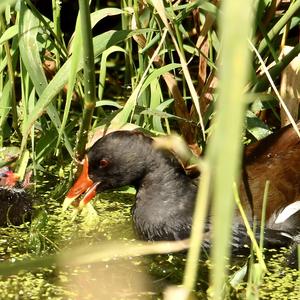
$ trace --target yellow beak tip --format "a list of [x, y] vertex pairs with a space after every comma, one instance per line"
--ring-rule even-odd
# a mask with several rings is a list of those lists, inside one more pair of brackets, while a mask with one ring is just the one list
[[77, 197], [70, 197], [72, 198], [66, 197], [64, 201], [62, 206], [62, 210], [65, 211], [67, 210], [70, 205], [71, 207], [71, 205]]

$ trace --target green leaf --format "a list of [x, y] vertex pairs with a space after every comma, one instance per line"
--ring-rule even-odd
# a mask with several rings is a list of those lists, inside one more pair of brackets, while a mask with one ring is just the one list
[[101, 100], [96, 102], [96, 107], [103, 106], [110, 106], [114, 107], [118, 109], [121, 109], [122, 107], [121, 105], [114, 101], [108, 100]]
[[12, 5], [17, 1], [15, 0], [1, 0], [0, 7], [0, 12], [1, 12], [6, 9], [6, 8], [8, 5]]
[[104, 18], [108, 16], [112, 16], [117, 15], [124, 13], [124, 11], [120, 9], [116, 8], [104, 8], [92, 13], [91, 16], [91, 26], [92, 28], [100, 21]]
[[118, 46], [113, 46], [104, 51], [101, 58], [100, 69], [99, 83], [98, 96], [98, 97], [101, 101], [102, 99], [105, 83], [106, 77], [106, 73], [107, 59], [110, 54], [116, 52], [122, 52], [126, 54], [126, 51], [122, 48]]
[[[154, 114], [153, 119], [153, 124], [154, 128], [158, 131], [163, 132], [163, 128], [161, 122], [161, 117], [159, 116], [155, 116]], [[157, 111], [163, 111], [167, 108], [168, 108], [170, 104], [174, 102], [174, 99], [170, 99], [165, 101], [158, 106], [156, 108]], [[172, 114], [171, 117], [174, 117]]]
[[11, 82], [9, 81], [7, 81], [4, 86], [1, 97], [0, 98], [0, 128], [3, 128], [4, 124], [6, 123], [7, 117], [11, 108], [10, 106], [11, 104]]
[[272, 133], [272, 132], [265, 123], [258, 118], [255, 114], [249, 111], [247, 111], [246, 117], [247, 127], [247, 131], [248, 131], [258, 140], [264, 138]]
[[14, 26], [9, 27], [2, 35], [0, 39], [0, 44], [4, 43], [4, 42], [9, 40], [18, 34], [18, 26], [16, 25], [12, 25]]
[[37, 41], [37, 37], [39, 26], [39, 22], [38, 20], [25, 5], [22, 5], [20, 14], [19, 31], [20, 38], [19, 43], [20, 52], [22, 60], [31, 79], [35, 87], [38, 94], [41, 95], [43, 91], [47, 86], [47, 80], [45, 74], [43, 70], [42, 63], [40, 57]]
[[162, 75], [170, 71], [181, 67], [181, 64], [173, 63], [166, 65], [158, 69], [156, 69], [152, 72], [150, 74], [147, 78], [143, 84], [141, 89], [141, 93], [145, 90], [154, 79], [156, 79]]

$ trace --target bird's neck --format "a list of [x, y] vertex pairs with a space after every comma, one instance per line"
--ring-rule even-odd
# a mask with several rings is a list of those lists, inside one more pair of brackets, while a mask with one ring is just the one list
[[181, 166], [174, 166], [168, 162], [160, 161], [160, 165], [147, 172], [140, 182], [137, 188], [136, 202], [133, 208], [133, 218], [137, 234], [143, 239], [150, 240], [158, 240], [162, 239], [173, 240], [183, 239], [189, 237], [194, 205], [197, 188], [189, 177], [185, 173]]
[[185, 171], [174, 155], [169, 152], [162, 150], [155, 150], [154, 153], [144, 158], [145, 163], [146, 166], [141, 177], [135, 183], [137, 190], [151, 188], [154, 193], [161, 190], [170, 192], [179, 190], [184, 188], [192, 183], [192, 180], [187, 176]]

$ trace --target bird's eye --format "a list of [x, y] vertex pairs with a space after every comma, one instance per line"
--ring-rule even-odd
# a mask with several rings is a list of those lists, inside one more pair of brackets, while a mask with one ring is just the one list
[[107, 167], [109, 164], [109, 160], [105, 159], [101, 159], [99, 163], [100, 167], [103, 168]]

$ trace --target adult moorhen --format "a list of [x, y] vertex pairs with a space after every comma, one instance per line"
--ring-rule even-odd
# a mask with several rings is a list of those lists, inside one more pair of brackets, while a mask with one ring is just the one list
[[[67, 202], [74, 200], [86, 191], [86, 194], [79, 204], [86, 204], [97, 192], [133, 184], [137, 190], [136, 199], [132, 212], [135, 230], [140, 238], [146, 240], [175, 240], [187, 238], [190, 233], [194, 204], [198, 185], [186, 173], [184, 169], [172, 153], [165, 149], [158, 149], [153, 146], [153, 139], [141, 133], [134, 131], [115, 131], [101, 138], [92, 146], [84, 160], [82, 173], [67, 195]], [[300, 231], [300, 140], [292, 127], [288, 126], [266, 138], [247, 147], [244, 152], [244, 159], [240, 192], [241, 200], [249, 220], [260, 220], [264, 188], [266, 180], [271, 180], [266, 217], [265, 247], [287, 246]], [[236, 212], [233, 228], [233, 248], [241, 249], [248, 240], [246, 232], [238, 212]], [[209, 231], [209, 218], [206, 225]], [[74, 205], [78, 205], [78, 201], [73, 201]]]
[[18, 182], [19, 178], [16, 174], [7, 167], [2, 167], [0, 170], [0, 226], [5, 226], [9, 224], [19, 225], [30, 218], [33, 208], [33, 199], [31, 194], [26, 190], [27, 186], [27, 182], [22, 184]]

